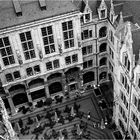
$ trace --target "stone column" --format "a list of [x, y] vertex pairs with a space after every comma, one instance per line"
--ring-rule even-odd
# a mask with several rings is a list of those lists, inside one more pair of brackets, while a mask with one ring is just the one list
[[48, 87], [48, 82], [45, 82], [45, 89], [46, 97], [49, 98], [50, 98], [50, 95]]
[[64, 96], [67, 91], [68, 93], [68, 87], [66, 81], [66, 77], [64, 73], [62, 75], [62, 80], [63, 92]]
[[11, 96], [8, 96], [7, 98], [10, 106], [12, 115], [16, 114], [16, 110]]
[[28, 88], [26, 91], [28, 100], [29, 102], [33, 102], [31, 97], [30, 90]]

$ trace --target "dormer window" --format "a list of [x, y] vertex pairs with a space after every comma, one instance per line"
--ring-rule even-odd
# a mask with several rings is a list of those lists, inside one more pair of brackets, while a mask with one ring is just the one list
[[86, 14], [85, 15], [85, 22], [89, 22], [90, 20], [90, 13]]
[[108, 18], [107, 17], [107, 7], [104, 0], [102, 0], [100, 5], [98, 9], [99, 20], [100, 19]]
[[101, 17], [102, 19], [105, 18], [105, 10], [101, 10]]
[[80, 19], [81, 24], [83, 24], [84, 23], [84, 19], [83, 14]]

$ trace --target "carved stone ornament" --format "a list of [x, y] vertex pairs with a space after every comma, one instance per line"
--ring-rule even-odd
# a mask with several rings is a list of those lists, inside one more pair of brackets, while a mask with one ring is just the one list
[[16, 52], [19, 64], [22, 65], [23, 63], [20, 52], [19, 50], [16, 50]]
[[63, 51], [62, 53], [62, 45], [61, 40], [62, 39], [58, 38], [58, 47], [60, 55], [62, 55]]
[[40, 49], [39, 44], [37, 44], [37, 46], [39, 57], [41, 60], [43, 58], [43, 54], [41, 48]]

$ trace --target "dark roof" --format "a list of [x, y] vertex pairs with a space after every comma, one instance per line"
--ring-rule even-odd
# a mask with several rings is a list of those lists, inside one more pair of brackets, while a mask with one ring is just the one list
[[61, 0], [46, 0], [47, 9], [42, 11], [41, 11], [38, 0], [19, 0], [21, 5], [22, 12], [22, 16], [16, 16], [15, 10], [13, 5], [12, 0], [0, 0], [0, 29], [1, 29], [9, 27], [26, 23], [33, 21], [39, 20], [55, 16], [67, 13], [78, 10], [74, 4], [69, 0], [65, 1]]
[[123, 12], [122, 10], [124, 16], [133, 15], [133, 23], [138, 23], [140, 26], [140, 1], [135, 1], [126, 0], [122, 1], [124, 2], [123, 8]]
[[137, 30], [135, 26], [135, 29], [133, 27], [132, 34], [132, 38], [133, 42], [132, 47], [133, 45], [133, 52], [135, 56], [135, 61], [137, 62], [139, 58], [140, 42], [140, 28], [137, 28]]
[[117, 15], [122, 11], [123, 7], [123, 3], [118, 3], [120, 4], [114, 4], [114, 9], [115, 15]]

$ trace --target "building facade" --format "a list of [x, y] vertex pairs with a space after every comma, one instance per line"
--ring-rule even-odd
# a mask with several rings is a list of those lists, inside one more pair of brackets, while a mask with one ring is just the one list
[[11, 1], [1, 2], [1, 9], [6, 9], [1, 12], [0, 33], [0, 77], [2, 85], [4, 91], [1, 96], [10, 115], [13, 122], [22, 117], [18, 112], [21, 107], [27, 107], [32, 102], [34, 109], [38, 101], [45, 101], [48, 97], [53, 99], [58, 95], [65, 98], [68, 93], [70, 97], [75, 96], [75, 92], [80, 92], [84, 94], [95, 85], [98, 85], [108, 81], [111, 74], [114, 84], [114, 112], [113, 119], [118, 127], [124, 135], [129, 131], [131, 138], [140, 137], [139, 131], [138, 119], [139, 101], [139, 79], [137, 78], [139, 74], [139, 62], [136, 66], [134, 55], [133, 38], [134, 31], [139, 27], [129, 22], [124, 21], [131, 21], [131, 16], [123, 16], [121, 12], [125, 12], [124, 3], [117, 1], [105, 1], [107, 0], [97, 1], [80, 0], [72, 1], [59, 1], [33, 0], [29, 1], [17, 0], [18, 1], [12, 0]]

